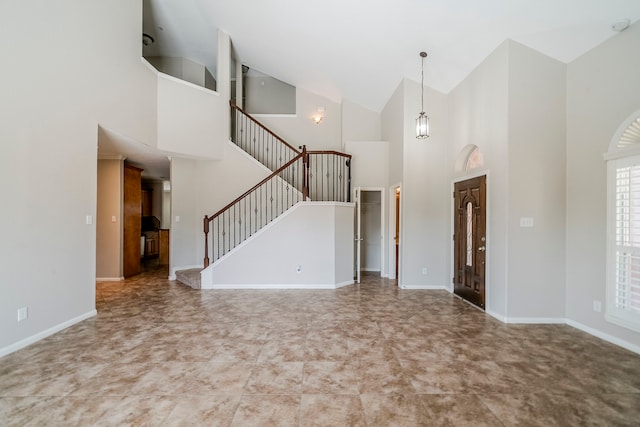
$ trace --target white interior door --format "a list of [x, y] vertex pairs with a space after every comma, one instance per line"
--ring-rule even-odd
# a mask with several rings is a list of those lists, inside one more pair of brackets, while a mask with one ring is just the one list
[[375, 189], [371, 190], [360, 188], [360, 222], [361, 244], [361, 271], [382, 273], [383, 245], [382, 237], [383, 235], [382, 222], [382, 191]]

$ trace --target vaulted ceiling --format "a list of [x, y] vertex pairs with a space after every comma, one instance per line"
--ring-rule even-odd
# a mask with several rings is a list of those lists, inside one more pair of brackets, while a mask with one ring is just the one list
[[234, 48], [244, 64], [291, 84], [337, 101], [344, 98], [375, 111], [381, 110], [403, 77], [420, 81], [420, 51], [427, 51], [429, 55], [425, 62], [425, 84], [444, 93], [449, 92], [506, 39], [512, 39], [565, 63], [569, 62], [615, 34], [612, 25], [628, 20], [632, 23], [640, 19], [640, 0], [326, 0], [319, 2], [296, 0], [144, 0], [144, 32], [154, 36], [155, 43], [145, 48], [145, 55], [182, 56], [204, 64], [215, 71], [217, 28], [230, 34]]

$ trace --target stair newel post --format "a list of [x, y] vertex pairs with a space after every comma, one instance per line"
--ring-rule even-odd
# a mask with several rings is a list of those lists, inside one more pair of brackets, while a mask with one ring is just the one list
[[303, 145], [302, 148], [303, 170], [303, 201], [307, 201], [309, 194], [309, 156], [307, 152], [306, 145]]
[[209, 219], [207, 215], [205, 215], [204, 218], [203, 223], [204, 227], [205, 241], [204, 262], [204, 266], [205, 268], [209, 266], [209, 261], [208, 250], [209, 246], [208, 243], [209, 223]]

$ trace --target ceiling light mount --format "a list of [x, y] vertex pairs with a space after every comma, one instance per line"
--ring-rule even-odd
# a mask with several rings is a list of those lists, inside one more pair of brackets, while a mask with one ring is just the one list
[[611, 25], [611, 29], [616, 32], [621, 32], [627, 29], [630, 25], [630, 20], [628, 19], [624, 19], [626, 20], [621, 20], [616, 22]]
[[150, 35], [146, 33], [143, 33], [142, 38], [142, 42], [144, 46], [149, 46], [153, 44], [154, 44], [155, 41], [154, 38]]
[[429, 137], [429, 118], [426, 114], [424, 110], [424, 60], [427, 56], [426, 52], [422, 51], [420, 54], [422, 67], [421, 68], [421, 111], [416, 121], [416, 139], [425, 139]]

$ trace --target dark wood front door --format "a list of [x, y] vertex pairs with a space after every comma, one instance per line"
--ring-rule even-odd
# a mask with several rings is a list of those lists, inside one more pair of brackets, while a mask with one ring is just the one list
[[485, 308], [485, 270], [486, 248], [486, 175], [455, 183], [454, 188], [454, 264], [455, 268], [454, 277], [454, 293], [483, 309]]

